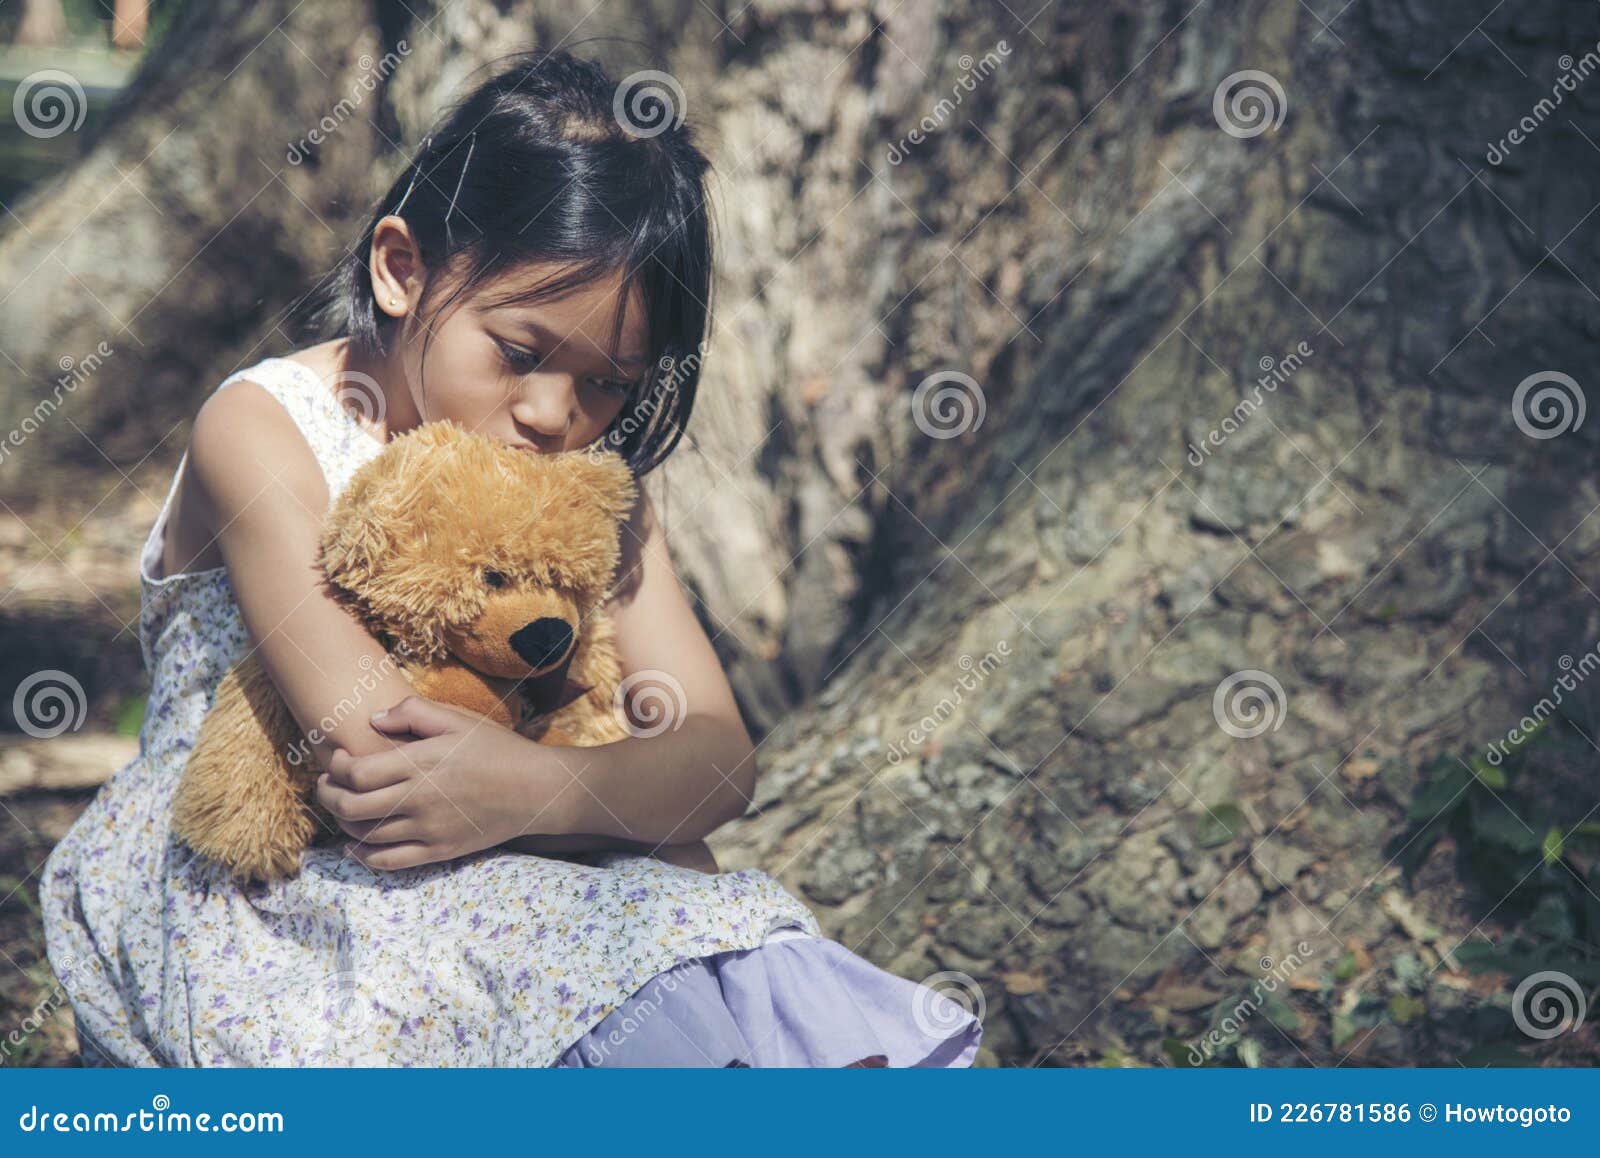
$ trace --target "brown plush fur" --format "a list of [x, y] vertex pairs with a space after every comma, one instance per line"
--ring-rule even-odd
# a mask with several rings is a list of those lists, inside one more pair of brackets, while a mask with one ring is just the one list
[[[446, 421], [426, 424], [399, 436], [359, 470], [325, 517], [320, 559], [330, 587], [345, 606], [384, 643], [420, 695], [474, 711], [544, 743], [593, 747], [628, 735], [612, 701], [621, 676], [613, 628], [602, 608], [619, 559], [619, 524], [637, 497], [632, 474], [616, 453], [540, 455], [517, 450]], [[177, 787], [171, 826], [180, 839], [243, 879], [274, 879], [298, 872], [300, 854], [317, 834], [343, 835], [310, 794], [318, 768], [310, 744], [265, 670], [252, 654], [224, 675]], [[370, 714], [358, 691], [323, 718], [325, 728], [353, 713]], [[561, 649], [568, 628], [576, 644]]]

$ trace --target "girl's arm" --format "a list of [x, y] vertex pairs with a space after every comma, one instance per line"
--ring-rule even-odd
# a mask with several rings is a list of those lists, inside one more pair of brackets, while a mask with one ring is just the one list
[[623, 555], [619, 571], [620, 587], [607, 607], [616, 626], [624, 676], [633, 680], [630, 701], [640, 716], [639, 736], [584, 750], [585, 766], [578, 776], [585, 791], [577, 794], [576, 829], [650, 843], [699, 841], [723, 824], [744, 814], [752, 797], [757, 774], [754, 751], [723, 669], [674, 572], [661, 526], [650, 500], [642, 494], [623, 532]]
[[409, 683], [382, 647], [328, 592], [317, 559], [321, 525], [330, 500], [322, 471], [290, 415], [262, 386], [245, 380], [214, 392], [200, 408], [192, 428], [188, 462], [188, 492], [220, 549], [237, 604], [255, 652], [310, 742], [311, 753], [323, 769], [335, 745], [359, 755], [392, 748], [396, 742], [369, 726], [368, 715], [409, 695]]
[[518, 837], [506, 842], [504, 846], [514, 851], [549, 857], [560, 857], [566, 854], [600, 850], [617, 850], [652, 856], [664, 862], [716, 875], [720, 870], [713, 854], [703, 841], [665, 845], [655, 845], [594, 834], [571, 834], [554, 836]]
[[[216, 392], [201, 406], [192, 430], [185, 488], [219, 546], [239, 610], [258, 657], [307, 737], [311, 755], [324, 770], [336, 748], [355, 756], [385, 752], [409, 737], [387, 735], [368, 722], [371, 715], [413, 695], [409, 682], [378, 641], [330, 595], [317, 559], [321, 527], [329, 498], [322, 472], [299, 430], [282, 406], [260, 385], [243, 380]], [[605, 847], [650, 852], [655, 846], [568, 831], [563, 808], [540, 818], [546, 834], [524, 837], [524, 851], [553, 855]], [[487, 722], [479, 736], [490, 737]]]

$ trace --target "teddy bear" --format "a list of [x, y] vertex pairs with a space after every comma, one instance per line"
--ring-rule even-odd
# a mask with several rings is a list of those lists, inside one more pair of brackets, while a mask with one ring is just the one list
[[[471, 710], [542, 743], [594, 747], [630, 734], [614, 700], [622, 676], [613, 626], [602, 607], [619, 558], [619, 525], [636, 499], [636, 482], [616, 452], [576, 451], [545, 455], [517, 449], [443, 419], [398, 435], [356, 472], [325, 516], [318, 559], [333, 596], [376, 636], [419, 695]], [[171, 824], [176, 837], [245, 880], [272, 880], [297, 873], [301, 852], [319, 835], [344, 836], [311, 792], [319, 772], [310, 743], [252, 650], [221, 681], [176, 788]], [[347, 700], [323, 722], [361, 708]]]

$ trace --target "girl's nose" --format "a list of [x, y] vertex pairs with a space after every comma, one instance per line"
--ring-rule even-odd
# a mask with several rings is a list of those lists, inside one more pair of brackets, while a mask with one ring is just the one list
[[576, 398], [571, 376], [562, 374], [537, 374], [531, 376], [521, 389], [512, 407], [512, 415], [517, 422], [544, 437], [555, 439], [564, 437], [572, 425]]

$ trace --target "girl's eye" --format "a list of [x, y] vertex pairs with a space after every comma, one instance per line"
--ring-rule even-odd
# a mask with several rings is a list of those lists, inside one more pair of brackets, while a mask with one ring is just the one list
[[535, 351], [512, 345], [497, 338], [496, 343], [507, 366], [516, 373], [526, 374], [536, 369], [542, 361], [542, 355]]
[[500, 588], [506, 585], [507, 580], [503, 573], [492, 569], [486, 569], [483, 574], [483, 578], [486, 584], [492, 588]]
[[625, 396], [633, 390], [633, 383], [629, 381], [615, 380], [591, 379], [591, 383], [606, 393], [621, 396]]

